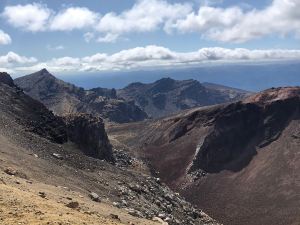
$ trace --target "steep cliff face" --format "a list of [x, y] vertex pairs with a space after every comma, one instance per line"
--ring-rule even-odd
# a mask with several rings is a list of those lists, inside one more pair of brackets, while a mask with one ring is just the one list
[[69, 115], [64, 117], [66, 123], [68, 136], [71, 141], [77, 144], [82, 151], [87, 155], [95, 158], [102, 159], [113, 162], [114, 160], [112, 152], [112, 147], [108, 139], [104, 126], [103, 120], [98, 117], [94, 117], [88, 114], [75, 114]]
[[187, 80], [179, 81], [169, 78], [164, 78], [149, 84], [137, 83], [133, 83], [124, 88], [117, 91], [118, 95], [123, 98], [130, 101], [130, 100], [135, 101], [137, 105], [141, 107], [147, 114], [154, 118], [157, 118], [170, 115], [183, 110], [201, 106], [204, 106], [235, 101], [248, 96], [249, 92], [218, 85], [205, 83], [203, 84], [195, 80]]
[[[219, 172], [224, 169], [238, 170], [243, 168], [243, 163], [248, 163], [256, 153], [256, 147], [261, 148], [276, 140], [281, 134], [281, 133], [291, 120], [296, 118], [299, 116], [300, 104], [300, 98], [296, 97], [292, 97], [284, 100], [281, 99], [267, 104], [247, 103], [245, 104], [240, 102], [232, 104], [227, 107], [215, 118], [214, 125], [212, 132], [207, 135], [202, 145], [197, 148], [199, 148], [191, 167], [190, 171], [201, 169], [207, 172]], [[236, 160], [237, 160], [242, 164], [236, 163], [230, 164]]]
[[103, 118], [114, 122], [121, 123], [136, 121], [140, 121], [147, 118], [147, 114], [135, 105], [133, 101], [126, 101], [117, 97], [115, 89], [97, 88], [86, 90], [58, 79], [45, 69], [26, 76], [15, 79], [15, 83], [25, 91], [29, 95], [33, 98], [40, 101], [57, 115], [62, 115], [70, 113], [87, 113], [103, 117]]

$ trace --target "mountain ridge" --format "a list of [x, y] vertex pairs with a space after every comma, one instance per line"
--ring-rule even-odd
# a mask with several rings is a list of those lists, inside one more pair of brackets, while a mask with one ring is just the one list
[[132, 102], [124, 101], [123, 99], [117, 98], [114, 89], [97, 88], [86, 90], [58, 79], [47, 71], [46, 69], [43, 69], [38, 72], [15, 79], [15, 83], [23, 89], [28, 94], [32, 97], [42, 102], [55, 113], [59, 115], [74, 113], [85, 113], [94, 114], [115, 122], [125, 123], [123, 122], [138, 121], [147, 118], [147, 114], [140, 109]]
[[244, 98], [250, 94], [250, 92], [215, 84], [207, 83], [201, 83], [198, 81], [192, 79], [179, 81], [168, 77], [162, 78], [152, 83], [141, 83], [139, 82], [130, 84], [124, 88], [117, 91], [118, 95], [126, 100], [135, 101], [137, 105], [143, 109], [150, 117], [157, 118], [167, 116], [183, 110], [201, 106], [204, 106], [236, 101]]

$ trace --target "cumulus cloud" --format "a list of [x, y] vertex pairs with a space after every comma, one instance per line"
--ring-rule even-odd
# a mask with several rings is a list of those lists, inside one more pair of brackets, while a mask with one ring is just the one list
[[11, 38], [8, 34], [1, 30], [0, 31], [0, 45], [6, 45], [11, 43], [12, 42]]
[[94, 41], [99, 42], [112, 43], [124, 39], [123, 36], [133, 33], [150, 32], [161, 30], [169, 34], [197, 33], [203, 38], [225, 42], [244, 42], [270, 35], [277, 35], [284, 36], [292, 34], [298, 39], [300, 35], [300, 0], [272, 0], [269, 5], [262, 9], [258, 9], [240, 4], [226, 8], [218, 7], [219, 0], [201, 0], [198, 8], [193, 1], [182, 3], [175, 3], [165, 0], [137, 0], [132, 7], [119, 13], [109, 12], [103, 15], [84, 7], [70, 7], [58, 12], [50, 9], [45, 5], [36, 3], [23, 5], [6, 6], [2, 14], [9, 24], [15, 27], [30, 31], [63, 31], [84, 30], [84, 38], [86, 42]]
[[300, 28], [300, 0], [273, 0], [271, 5], [262, 10], [254, 9], [246, 11], [240, 7], [222, 8], [217, 8], [209, 6], [202, 6], [197, 13], [192, 12], [186, 16], [186, 18], [177, 20], [172, 26], [172, 28], [182, 33], [191, 32], [200, 32], [204, 37], [225, 42], [244, 42], [273, 34], [278, 34], [282, 36], [290, 34], [298, 35]]
[[0, 67], [4, 67], [18, 71], [32, 72], [43, 68], [47, 68], [52, 71], [56, 72], [69, 71], [76, 72], [85, 71], [83, 72], [92, 71], [119, 70], [138, 69], [160, 67], [185, 67], [199, 65], [204, 65], [207, 63], [228, 63], [251, 62], [269, 62], [278, 60], [282, 61], [287, 60], [300, 60], [300, 50], [269, 49], [267, 50], [252, 50], [241, 48], [230, 49], [217, 47], [211, 48], [204, 48], [191, 52], [177, 52], [161, 46], [150, 45], [145, 47], [139, 47], [125, 50], [112, 54], [98, 53], [93, 55], [80, 58], [68, 57], [54, 58], [50, 60], [39, 62], [34, 58], [28, 58], [11, 52], [4, 56], [0, 56]]
[[185, 19], [178, 20], [171, 26], [174, 28], [183, 33], [188, 32], [209, 32], [217, 29], [221, 29], [225, 27], [229, 27], [237, 23], [241, 18], [243, 13], [241, 9], [237, 7], [225, 8], [227, 9], [220, 8], [216, 8], [208, 6], [204, 6], [199, 9], [198, 13], [193, 12], [187, 15]]
[[118, 15], [112, 12], [104, 15], [101, 19], [96, 29], [101, 32], [105, 33], [116, 34], [120, 34], [132, 32], [146, 32], [153, 31], [159, 28], [159, 26], [163, 26], [166, 30], [170, 24], [177, 19], [178, 19], [183, 17], [192, 11], [192, 6], [186, 3], [184, 4], [174, 3], [176, 4], [171, 4], [166, 1], [156, 0], [139, 0], [131, 9], [125, 11]]
[[84, 7], [72, 7], [64, 10], [58, 13], [53, 19], [50, 23], [50, 29], [53, 30], [68, 31], [76, 29], [81, 29], [93, 26], [97, 21], [100, 15]]
[[30, 31], [34, 31], [33, 32], [46, 30], [47, 23], [50, 16], [52, 12], [44, 5], [36, 3], [24, 5], [6, 6], [3, 11], [2, 15], [7, 21], [10, 24], [15, 27]]
[[21, 56], [13, 52], [8, 52], [6, 55], [0, 56], [0, 67], [14, 66], [20, 64], [24, 64], [33, 63], [37, 62], [37, 59], [33, 57], [29, 57]]

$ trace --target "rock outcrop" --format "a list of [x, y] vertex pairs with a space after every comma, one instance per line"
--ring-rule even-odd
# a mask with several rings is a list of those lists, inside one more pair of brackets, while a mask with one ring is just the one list
[[108, 139], [104, 126], [103, 120], [98, 117], [94, 117], [88, 114], [72, 114], [64, 117], [66, 123], [69, 140], [77, 144], [82, 151], [87, 155], [96, 158], [100, 159], [104, 159], [108, 161], [115, 161], [112, 152], [112, 147]]
[[13, 80], [9, 74], [5, 72], [0, 72], [0, 83], [3, 83], [10, 86], [14, 86], [14, 84]]
[[56, 114], [58, 115], [62, 115], [70, 113], [85, 113], [92, 114], [117, 123], [123, 123], [144, 120], [148, 115], [131, 101], [126, 101], [123, 99], [117, 97], [115, 89], [97, 88], [86, 90], [58, 79], [45, 69], [42, 70], [26, 76], [15, 79], [15, 83], [24, 90], [24, 92], [33, 98], [41, 102]]

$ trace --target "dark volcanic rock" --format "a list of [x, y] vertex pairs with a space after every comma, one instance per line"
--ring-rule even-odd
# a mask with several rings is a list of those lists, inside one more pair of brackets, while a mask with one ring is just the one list
[[14, 84], [13, 80], [8, 73], [4, 72], [0, 72], [0, 83], [2, 83], [6, 84], [10, 86], [14, 86]]
[[64, 116], [67, 127], [67, 131], [69, 139], [73, 142], [77, 144], [82, 151], [87, 155], [95, 158], [104, 159], [110, 161], [115, 161], [112, 152], [112, 147], [108, 139], [104, 126], [103, 120], [98, 117], [94, 117], [88, 114], [77, 114], [75, 115], [69, 115], [65, 117]]
[[117, 95], [129, 101], [135, 101], [137, 105], [141, 107], [148, 115], [154, 118], [157, 118], [173, 114], [181, 110], [189, 109], [195, 107], [204, 106], [228, 102], [231, 102], [242, 99], [250, 94], [248, 92], [241, 90], [218, 85], [205, 83], [203, 84], [195, 80], [187, 80], [179, 81], [168, 78], [163, 78], [153, 83], [147, 84], [137, 83], [133, 83], [122, 89], [118, 90]]
[[[270, 94], [270, 90], [246, 99], [244, 103], [240, 102], [229, 105], [222, 110], [219, 115], [215, 118], [213, 131], [206, 137], [204, 142], [200, 148], [191, 168], [191, 171], [198, 169], [202, 169], [208, 172], [217, 172], [226, 168], [229, 163], [238, 159], [243, 162], [249, 162], [256, 153], [255, 146], [264, 147], [277, 139], [293, 117], [299, 115], [300, 105], [300, 90], [298, 87], [297, 92], [293, 90], [285, 90], [286, 97], [274, 93], [275, 99]], [[230, 164], [227, 169], [240, 169], [244, 166], [235, 164], [234, 168], [230, 168]]]
[[85, 113], [92, 114], [117, 123], [123, 123], [144, 120], [148, 115], [143, 111], [132, 101], [126, 101], [123, 99], [117, 97], [115, 89], [97, 88], [86, 90], [58, 79], [51, 74], [45, 69], [26, 76], [15, 79], [15, 83], [22, 88], [29, 95], [33, 98], [41, 102], [56, 114], [58, 115], [62, 115], [70, 113]]
[[54, 142], [63, 143], [67, 141], [67, 135], [64, 123], [62, 119], [56, 116], [45, 107], [44, 105], [25, 94], [23, 92], [19, 87], [15, 86], [12, 80], [8, 74], [2, 73], [1, 77], [3, 78], [0, 84], [0, 93], [1, 97], [0, 99], [1, 111], [1, 115], [10, 114], [15, 117], [13, 118], [18, 122], [26, 127], [26, 130], [37, 134]]

